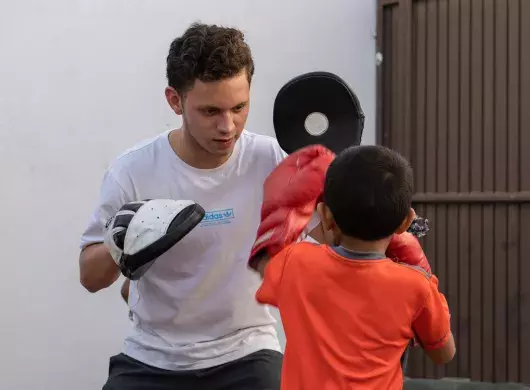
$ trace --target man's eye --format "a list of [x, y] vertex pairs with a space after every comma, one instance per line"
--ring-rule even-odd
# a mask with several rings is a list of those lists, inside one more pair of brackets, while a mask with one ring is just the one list
[[235, 112], [239, 112], [242, 111], [245, 107], [245, 105], [240, 105], [233, 108], [234, 113]]
[[217, 114], [218, 114], [219, 111], [216, 109], [210, 108], [212, 109], [207, 109], [203, 110], [204, 113], [209, 116], [213, 116]]

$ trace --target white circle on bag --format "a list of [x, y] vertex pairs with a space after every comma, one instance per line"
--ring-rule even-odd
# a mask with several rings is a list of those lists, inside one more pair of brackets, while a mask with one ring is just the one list
[[310, 135], [314, 136], [318, 136], [324, 134], [328, 130], [329, 126], [329, 122], [327, 117], [323, 113], [317, 112], [313, 112], [306, 117], [304, 124], [305, 129]]

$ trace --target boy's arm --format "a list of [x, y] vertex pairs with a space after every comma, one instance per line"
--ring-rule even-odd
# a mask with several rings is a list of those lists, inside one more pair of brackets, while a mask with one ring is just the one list
[[321, 244], [325, 244], [327, 243], [325, 233], [322, 224], [318, 218], [317, 222], [316, 227], [312, 228], [311, 224], [309, 227], [311, 229], [308, 234], [312, 239]]
[[256, 256], [265, 250], [270, 256], [276, 255], [283, 248], [297, 241], [306, 229], [313, 230], [315, 226], [307, 228], [314, 216], [317, 204], [323, 192], [326, 171], [334, 157], [334, 153], [319, 145], [313, 145], [301, 149], [288, 156], [272, 171], [266, 179], [263, 188], [263, 200], [261, 208], [260, 222], [257, 232], [256, 239], [250, 251], [249, 266], [255, 269]]
[[432, 274], [429, 279], [429, 289], [428, 294], [423, 305], [418, 311], [413, 321], [412, 326], [417, 338], [428, 357], [436, 364], [444, 364], [450, 362], [454, 357], [456, 350], [454, 339], [450, 327], [450, 314], [446, 299], [443, 294], [438, 291], [438, 279]]
[[256, 271], [259, 272], [262, 278], [262, 283], [256, 293], [256, 299], [259, 303], [272, 305], [278, 307], [281, 293], [281, 285], [284, 274], [285, 267], [291, 249], [291, 245], [281, 251], [276, 255], [271, 258], [265, 253], [260, 255], [256, 262]]
[[[315, 212], [312, 219], [309, 223], [307, 227], [308, 233], [306, 232], [309, 237], [316, 241], [320, 243], [325, 243], [325, 238], [322, 226], [319, 215]], [[275, 159], [276, 166], [280, 165], [283, 160], [289, 156], [281, 147], [277, 141], [273, 144]]]
[[258, 256], [256, 260], [256, 270], [260, 275], [263, 280], [264, 276], [265, 269], [270, 259], [269, 255], [264, 252]]
[[454, 338], [451, 332], [449, 335], [450, 336], [444, 346], [440, 348], [431, 350], [424, 350], [427, 356], [436, 364], [444, 364], [449, 363], [453, 359], [456, 352], [456, 348]]

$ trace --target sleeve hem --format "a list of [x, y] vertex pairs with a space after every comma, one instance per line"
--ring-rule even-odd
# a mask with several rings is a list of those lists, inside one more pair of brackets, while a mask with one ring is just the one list
[[83, 250], [84, 249], [88, 247], [93, 245], [104, 244], [104, 240], [96, 240], [92, 241], [82, 241], [79, 245], [79, 249]]
[[425, 350], [434, 350], [442, 348], [447, 342], [449, 340], [451, 333], [451, 331], [448, 331], [441, 339], [435, 342], [428, 345], [424, 345], [423, 348]]
[[[286, 267], [292, 248], [295, 244], [291, 244], [270, 259], [265, 270], [265, 274], [261, 284], [255, 294], [255, 298], [258, 303], [270, 305], [279, 308], [281, 295], [282, 283]], [[268, 271], [271, 272], [269, 267], [273, 266], [277, 256], [283, 256], [283, 264], [281, 264], [281, 273], [276, 283], [270, 284], [268, 278]]]
[[260, 292], [261, 288], [259, 288], [256, 293], [255, 295], [256, 301], [260, 304], [265, 305], [269, 305], [274, 307], [278, 307], [277, 306], [276, 302], [272, 302], [272, 300], [263, 299], [261, 296]]

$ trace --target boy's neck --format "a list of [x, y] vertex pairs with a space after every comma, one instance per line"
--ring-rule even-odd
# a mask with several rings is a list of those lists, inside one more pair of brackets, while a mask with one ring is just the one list
[[340, 246], [341, 246], [350, 251], [356, 252], [379, 253], [385, 253], [390, 242], [391, 237], [376, 241], [365, 241], [351, 237], [347, 237], [343, 236], [340, 241]]

